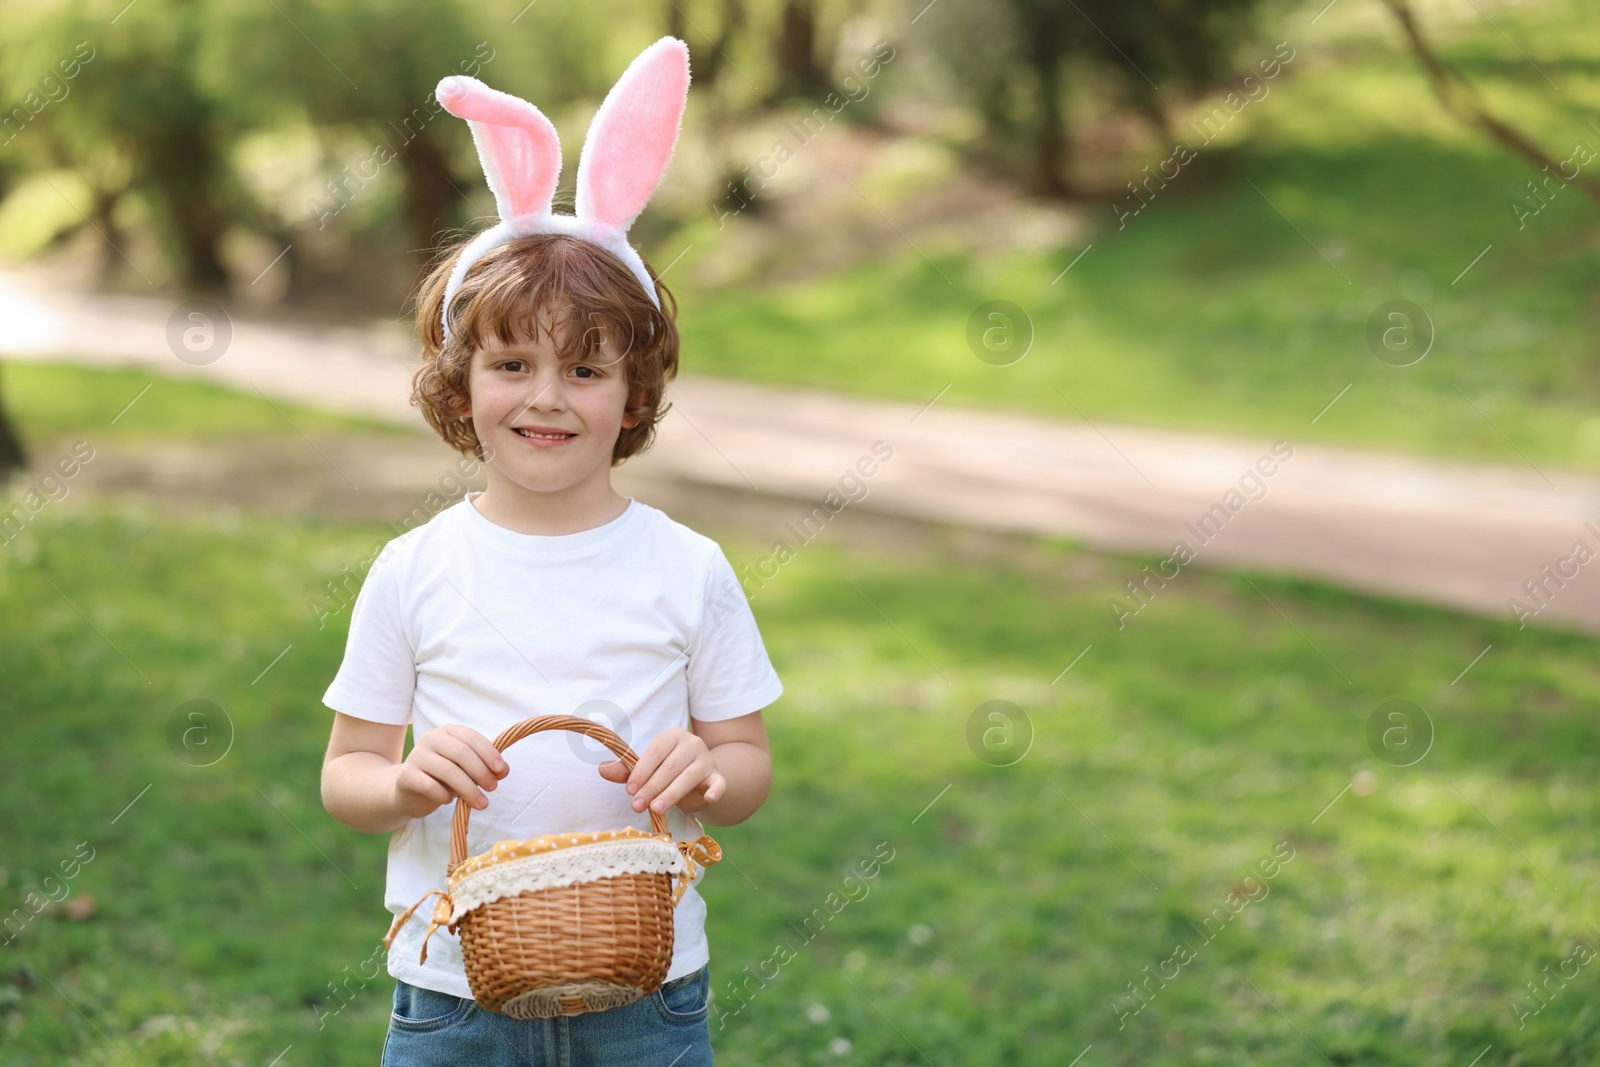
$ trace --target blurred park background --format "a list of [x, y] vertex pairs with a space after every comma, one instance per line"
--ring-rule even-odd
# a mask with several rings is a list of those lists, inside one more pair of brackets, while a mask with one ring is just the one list
[[[0, 465], [11, 468], [0, 558], [0, 697], [9, 731], [0, 875], [0, 1065], [367, 1064], [379, 1057], [394, 983], [382, 969], [384, 838], [352, 833], [322, 810], [318, 778], [333, 714], [319, 700], [339, 663], [360, 563], [415, 515], [461, 498], [455, 457], [404, 411], [412, 291], [438, 246], [486, 225], [493, 208], [465, 127], [431, 102], [439, 78], [465, 72], [538, 103], [562, 133], [566, 209], [583, 129], [627, 60], [664, 32], [689, 41], [695, 81], [674, 165], [631, 236], [678, 296], [684, 345], [680, 436], [619, 470], [619, 485], [720, 541], [741, 573], [787, 693], [765, 714], [777, 766], [771, 800], [752, 820], [715, 833], [731, 861], [707, 880], [716, 1056], [728, 1064], [1592, 1064], [1600, 1061], [1597, 592], [1588, 564], [1600, 542], [1600, 12], [1578, 1], [797, 0], [6, 3], [0, 49]], [[1073, 459], [1073, 436], [1106, 445], [1107, 468], [1198, 516], [1278, 441], [1298, 452], [1192, 567], [1171, 570], [1183, 523], [1110, 526], [1123, 501], [1039, 512], [1026, 486]], [[857, 453], [855, 434], [902, 444], [873, 487], [774, 567], [774, 551]], [[803, 399], [841, 450], [791, 451], [778, 434]], [[836, 906], [843, 875], [884, 841], [895, 851], [865, 897]], [[1340, 492], [1296, 527], [1272, 507]], [[1438, 558], [1435, 596], [1416, 593], [1421, 558]], [[799, 949], [773, 976], [775, 946]]]

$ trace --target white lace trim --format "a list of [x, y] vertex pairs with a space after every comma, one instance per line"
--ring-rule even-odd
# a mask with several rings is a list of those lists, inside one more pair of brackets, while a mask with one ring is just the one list
[[573, 846], [496, 863], [466, 876], [451, 892], [453, 908], [450, 921], [453, 925], [467, 912], [479, 906], [524, 892], [590, 882], [606, 877], [638, 873], [676, 874], [685, 871], [684, 858], [676, 847], [656, 839], [626, 839]]

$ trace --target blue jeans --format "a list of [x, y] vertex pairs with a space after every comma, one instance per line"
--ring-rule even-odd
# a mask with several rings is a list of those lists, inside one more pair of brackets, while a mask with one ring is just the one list
[[655, 992], [622, 1007], [564, 1018], [518, 1020], [484, 1009], [475, 1001], [397, 981], [392, 1015], [381, 1058], [382, 1067], [608, 1067], [621, 1063], [633, 1067], [707, 1067], [713, 1063], [708, 1024], [709, 965], [666, 983]]

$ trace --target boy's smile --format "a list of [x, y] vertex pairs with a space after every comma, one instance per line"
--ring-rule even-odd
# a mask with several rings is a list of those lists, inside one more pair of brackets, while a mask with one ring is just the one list
[[514, 432], [528, 440], [537, 447], [552, 447], [575, 438], [576, 434], [572, 432], [560, 431], [553, 428], [540, 426], [522, 427], [514, 427]]
[[638, 424], [638, 417], [625, 412], [629, 397], [626, 358], [605, 342], [588, 359], [576, 354], [562, 355], [550, 328], [548, 315], [537, 339], [505, 345], [492, 336], [474, 355], [469, 374], [468, 414], [485, 452], [489, 484], [479, 508], [500, 524], [532, 533], [572, 532], [608, 521], [618, 513], [619, 496], [611, 489], [610, 474], [614, 447], [621, 429]]

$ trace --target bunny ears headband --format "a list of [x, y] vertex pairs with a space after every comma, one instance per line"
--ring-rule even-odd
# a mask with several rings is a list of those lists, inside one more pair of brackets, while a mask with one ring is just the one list
[[447, 282], [441, 314], [446, 344], [450, 341], [449, 306], [469, 269], [494, 245], [535, 232], [565, 234], [586, 240], [616, 255], [629, 268], [659, 310], [655, 284], [638, 253], [628, 243], [626, 233], [659, 184], [677, 142], [689, 84], [689, 58], [686, 43], [670, 36], [658, 40], [636, 57], [605, 98], [588, 129], [577, 169], [575, 216], [553, 214], [551, 208], [562, 162], [559, 140], [553, 125], [534, 105], [467, 76], [449, 76], [437, 83], [436, 98], [449, 113], [468, 121], [488, 185], [494, 196], [500, 221], [477, 236], [462, 250]]

